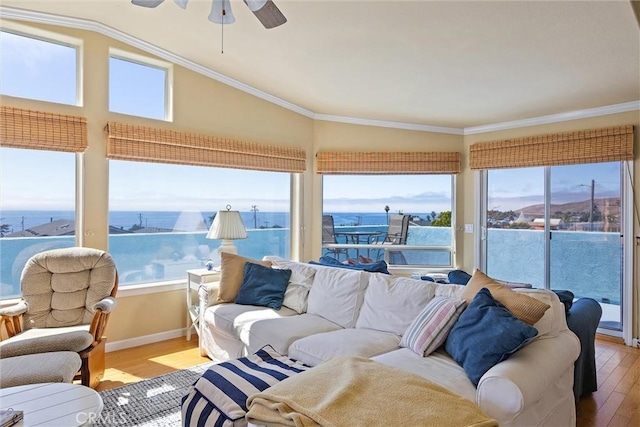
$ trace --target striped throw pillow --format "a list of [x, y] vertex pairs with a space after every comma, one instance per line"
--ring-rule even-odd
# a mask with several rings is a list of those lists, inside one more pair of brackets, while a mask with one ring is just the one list
[[247, 424], [244, 418], [247, 411], [246, 402], [249, 396], [266, 389], [290, 376], [309, 369], [307, 366], [279, 354], [272, 347], [267, 345], [252, 355], [216, 364], [209, 368], [196, 382], [182, 400], [181, 406], [183, 426], [196, 427], [207, 426], [226, 427], [243, 425]]
[[400, 346], [408, 348], [420, 355], [427, 356], [434, 351], [444, 343], [449, 332], [466, 306], [465, 300], [461, 298], [456, 298], [440, 296], [436, 296], [428, 302], [425, 307], [409, 326], [401, 339]]

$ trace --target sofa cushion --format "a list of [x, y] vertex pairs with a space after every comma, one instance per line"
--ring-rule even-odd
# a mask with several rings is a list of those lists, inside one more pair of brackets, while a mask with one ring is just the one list
[[421, 356], [406, 348], [402, 348], [372, 357], [372, 360], [416, 374], [442, 386], [476, 403], [476, 389], [467, 376], [463, 368], [459, 365], [445, 352], [441, 350], [436, 351], [427, 357]]
[[359, 356], [367, 358], [398, 349], [400, 339], [396, 334], [367, 329], [357, 329], [349, 328], [308, 336], [292, 343], [288, 351], [289, 356], [309, 366], [315, 366], [327, 360], [341, 356]]
[[244, 277], [235, 302], [237, 304], [252, 305], [268, 307], [277, 310], [281, 308], [283, 302], [284, 296], [291, 274], [291, 270], [285, 269], [274, 269], [256, 264], [250, 263], [245, 263], [244, 270]]
[[364, 300], [356, 324], [356, 328], [365, 328], [388, 332], [401, 336], [420, 312], [434, 296], [436, 284], [432, 282], [398, 277], [394, 277], [381, 274], [371, 274], [364, 296]]
[[260, 261], [225, 252], [221, 252], [221, 274], [217, 299], [218, 302], [234, 302], [242, 283], [244, 275], [244, 265], [248, 262], [265, 266], [266, 267], [271, 267], [271, 261]]
[[435, 292], [435, 296], [456, 297], [460, 297], [465, 289], [465, 286], [461, 285], [451, 284], [438, 284]]
[[307, 313], [323, 317], [345, 328], [351, 328], [355, 326], [364, 297], [364, 292], [367, 285], [369, 274], [365, 272], [355, 271], [329, 267], [318, 267], [309, 295]]
[[238, 332], [239, 339], [246, 345], [249, 353], [253, 352], [267, 344], [272, 345], [275, 350], [282, 354], [287, 354], [290, 345], [297, 340], [312, 335], [341, 329], [340, 326], [319, 316], [308, 314], [298, 315], [265, 319], [252, 322], [245, 322]]
[[445, 344], [446, 351], [462, 366], [473, 384], [477, 385], [480, 379], [490, 368], [506, 359], [512, 354], [528, 344], [537, 334], [537, 330], [533, 327], [520, 320], [492, 296], [488, 289], [483, 288], [476, 295], [450, 332]]
[[466, 301], [460, 298], [434, 297], [418, 315], [403, 334], [400, 346], [408, 348], [420, 355], [427, 356], [434, 351], [444, 343], [448, 335], [461, 313], [466, 307]]
[[482, 288], [486, 288], [491, 292], [492, 296], [496, 299], [509, 310], [519, 319], [531, 325], [535, 324], [544, 315], [545, 311], [549, 309], [550, 305], [521, 293], [515, 292], [508, 287], [500, 284], [486, 275], [481, 270], [476, 270], [462, 293], [462, 297], [469, 303]]
[[230, 336], [238, 336], [242, 327], [259, 320], [292, 316], [297, 314], [296, 312], [283, 306], [280, 310], [275, 310], [270, 308], [247, 305], [233, 304], [220, 304], [208, 307], [206, 310], [207, 327], [213, 327]]
[[306, 264], [276, 258], [271, 260], [274, 268], [287, 269], [291, 270], [291, 276], [284, 296], [283, 305], [292, 309], [301, 314], [307, 312], [308, 296], [316, 271], [316, 269]]

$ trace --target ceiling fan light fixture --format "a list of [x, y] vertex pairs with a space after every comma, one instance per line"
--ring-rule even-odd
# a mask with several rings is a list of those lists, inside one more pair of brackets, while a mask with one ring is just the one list
[[137, 6], [140, 6], [150, 8], [154, 8], [160, 5], [165, 0], [132, 0], [131, 3]]
[[231, 24], [235, 22], [235, 17], [234, 17], [231, 9], [231, 5], [229, 0], [212, 0], [212, 5], [211, 12], [208, 17], [208, 20], [214, 23], [221, 24]]
[[177, 5], [183, 9], [187, 9], [186, 8], [189, 0], [174, 0]]

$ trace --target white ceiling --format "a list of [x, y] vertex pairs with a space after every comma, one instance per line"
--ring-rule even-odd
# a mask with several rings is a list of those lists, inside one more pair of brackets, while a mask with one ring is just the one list
[[457, 128], [464, 128], [526, 119], [631, 102], [640, 100], [640, 32], [630, 2], [624, 1], [543, 2], [537, 1], [331, 1], [274, 0], [289, 22], [274, 29], [266, 30], [240, 0], [231, 0], [236, 23], [224, 26], [224, 54], [221, 53], [221, 26], [207, 21], [211, 1], [191, 0], [185, 11], [169, 0], [153, 10], [132, 5], [129, 0], [40, 1], [22, 0], [1, 0], [2, 6], [94, 21], [147, 42], [314, 114]]

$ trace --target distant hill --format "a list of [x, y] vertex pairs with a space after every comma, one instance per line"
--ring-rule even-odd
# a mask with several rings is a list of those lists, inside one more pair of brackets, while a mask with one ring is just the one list
[[[550, 211], [554, 214], [559, 211], [564, 213], [573, 212], [589, 212], [591, 201], [586, 199], [585, 201], [565, 203], [563, 204], [551, 204]], [[600, 212], [615, 216], [620, 215], [620, 198], [601, 198], [599, 199], [594, 199], [594, 202]], [[523, 212], [526, 217], [544, 217], [544, 204], [537, 204], [524, 207], [513, 211], [517, 213]]]

